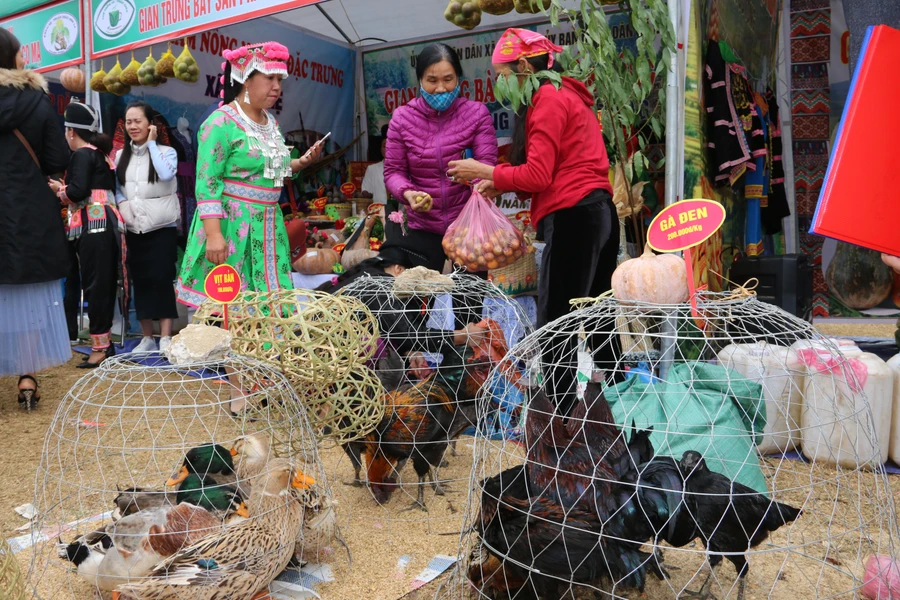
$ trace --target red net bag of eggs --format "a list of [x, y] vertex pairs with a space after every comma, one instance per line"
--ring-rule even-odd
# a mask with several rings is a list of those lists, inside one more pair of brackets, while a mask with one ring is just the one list
[[477, 272], [500, 268], [515, 262], [526, 253], [526, 243], [523, 235], [497, 207], [494, 203], [483, 197], [478, 191], [474, 191], [457, 219], [448, 229], [443, 238], [443, 249], [450, 260], [455, 264], [463, 267], [470, 272]]

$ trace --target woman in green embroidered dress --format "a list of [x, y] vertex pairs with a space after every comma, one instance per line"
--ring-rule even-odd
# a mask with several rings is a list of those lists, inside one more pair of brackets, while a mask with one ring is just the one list
[[224, 104], [202, 124], [199, 134], [198, 168], [196, 188], [197, 209], [177, 286], [178, 300], [190, 306], [199, 306], [206, 298], [204, 286], [206, 276], [214, 266], [227, 263], [235, 267], [242, 277], [242, 290], [267, 291], [292, 288], [290, 254], [284, 222], [278, 202], [284, 178], [302, 169], [318, 158], [321, 152], [321, 143], [303, 157], [292, 160], [276, 121], [266, 110], [274, 105], [281, 93], [281, 80], [288, 75], [285, 60], [290, 56], [285, 46], [271, 42], [225, 51]]
[[[288, 50], [280, 44], [271, 42], [224, 51], [224, 103], [200, 126], [196, 196], [198, 204], [176, 288], [179, 301], [195, 308], [207, 299], [204, 287], [207, 274], [216, 266], [225, 263], [234, 267], [241, 275], [243, 291], [267, 291], [292, 288], [290, 252], [284, 221], [278, 201], [285, 178], [309, 165], [321, 155], [322, 144], [317, 144], [303, 157], [292, 160], [276, 120], [266, 110], [273, 106], [281, 94], [281, 79], [287, 76]], [[237, 377], [232, 375], [231, 412], [235, 414], [243, 410], [246, 402]]]

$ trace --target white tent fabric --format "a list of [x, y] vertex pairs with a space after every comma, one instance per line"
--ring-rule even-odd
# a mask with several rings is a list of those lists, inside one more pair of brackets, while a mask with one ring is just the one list
[[[441, 38], [468, 33], [443, 19], [448, 0], [324, 0], [313, 5], [306, 6], [275, 15], [278, 19], [343, 43], [350, 42], [365, 46]], [[484, 13], [481, 23], [473, 32], [488, 30], [537, 22], [546, 22], [548, 18], [545, 14], [524, 15], [513, 12], [498, 17]], [[565, 0], [564, 6], [576, 6], [577, 0]]]

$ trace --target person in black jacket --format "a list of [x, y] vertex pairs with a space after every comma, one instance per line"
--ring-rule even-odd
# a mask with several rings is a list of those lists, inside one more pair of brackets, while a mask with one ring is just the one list
[[19, 405], [25, 408], [34, 408], [40, 397], [35, 372], [67, 362], [71, 357], [62, 304], [62, 280], [66, 275], [67, 249], [59, 202], [47, 187], [47, 176], [65, 170], [69, 155], [56, 114], [47, 94], [47, 84], [39, 74], [22, 69], [24, 62], [19, 41], [7, 30], [0, 27], [0, 176], [0, 376], [19, 375]]
[[67, 169], [64, 184], [51, 179], [50, 186], [68, 208], [68, 237], [74, 244], [80, 267], [80, 278], [88, 306], [92, 352], [77, 368], [95, 368], [106, 358], [115, 354], [110, 335], [115, 307], [119, 269], [123, 268], [124, 246], [124, 225], [115, 205], [115, 165], [110, 158], [112, 139], [99, 132], [99, 115], [96, 110], [78, 102], [71, 102], [65, 112], [66, 139], [73, 152]]

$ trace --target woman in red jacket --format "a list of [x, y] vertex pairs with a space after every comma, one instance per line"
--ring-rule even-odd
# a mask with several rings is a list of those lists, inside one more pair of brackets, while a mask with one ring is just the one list
[[[531, 216], [545, 245], [539, 279], [537, 325], [541, 326], [569, 312], [571, 298], [598, 296], [611, 288], [611, 276], [616, 267], [619, 239], [618, 219], [612, 199], [612, 188], [608, 177], [609, 163], [593, 97], [581, 82], [564, 76], [560, 89], [547, 80], [534, 95], [532, 106], [517, 118], [508, 164], [492, 166], [470, 159], [451, 162], [450, 175], [461, 180], [482, 180], [477, 187], [489, 194], [505, 190], [532, 194]], [[522, 79], [528, 74], [550, 69], [557, 70], [552, 53], [563, 50], [536, 32], [513, 28], [505, 32], [494, 50], [493, 61], [498, 77], [515, 75]]]

